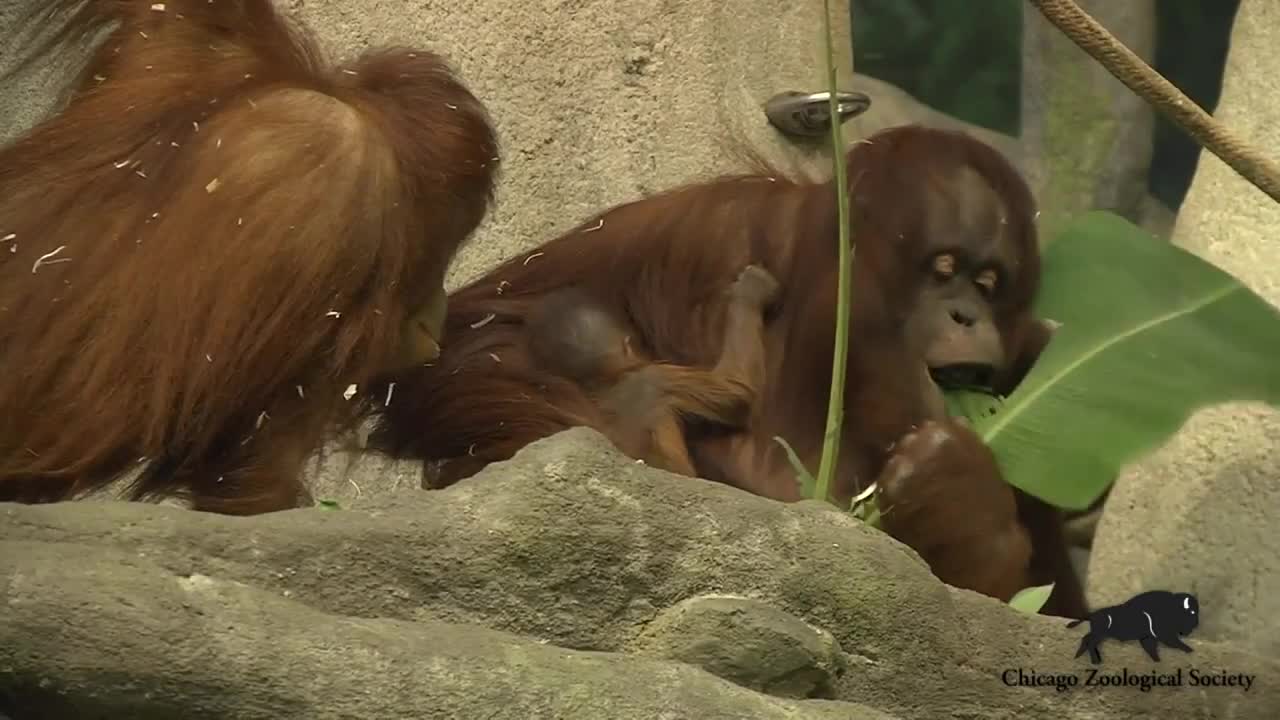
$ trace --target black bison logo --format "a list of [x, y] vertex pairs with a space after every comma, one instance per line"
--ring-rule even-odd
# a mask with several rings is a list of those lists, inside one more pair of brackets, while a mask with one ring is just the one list
[[1075, 658], [1087, 651], [1093, 664], [1099, 664], [1102, 660], [1098, 647], [1103, 640], [1109, 638], [1121, 641], [1137, 640], [1152, 660], [1159, 662], [1158, 647], [1161, 644], [1187, 652], [1192, 652], [1192, 648], [1183, 642], [1181, 637], [1187, 635], [1199, 625], [1199, 605], [1196, 597], [1190, 594], [1165, 591], [1149, 591], [1137, 595], [1122, 604], [1099, 609], [1091, 613], [1087, 619], [1071, 621], [1066, 627], [1074, 627], [1084, 622], [1089, 622], [1089, 631], [1082, 639]]

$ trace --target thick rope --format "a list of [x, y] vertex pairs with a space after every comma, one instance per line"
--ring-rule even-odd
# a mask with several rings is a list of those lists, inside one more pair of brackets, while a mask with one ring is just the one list
[[1217, 121], [1115, 38], [1072, 0], [1029, 0], [1048, 20], [1119, 80], [1189, 134], [1201, 145], [1274, 200], [1280, 203], [1280, 166], [1250, 146]]

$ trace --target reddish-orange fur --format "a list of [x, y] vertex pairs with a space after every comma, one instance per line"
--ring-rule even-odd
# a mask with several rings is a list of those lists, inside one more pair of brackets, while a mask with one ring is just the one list
[[[697, 475], [685, 438], [685, 427], [704, 424], [740, 429], [747, 425], [754, 401], [764, 381], [763, 311], [777, 293], [777, 282], [760, 268], [747, 268], [728, 290], [728, 307], [721, 354], [711, 369], [655, 361], [634, 350], [620, 323], [574, 289], [552, 295], [536, 308], [526, 324], [532, 356], [543, 366], [580, 384], [600, 413], [591, 424], [607, 436], [623, 452], [650, 465], [692, 477]], [[441, 472], [441, 484], [458, 478]]]
[[148, 0], [53, 0], [30, 19], [45, 31], [36, 58], [119, 22], [76, 81], [67, 106], [0, 152], [0, 237], [0, 316], [0, 500], [55, 501], [93, 490], [148, 462], [131, 489], [134, 498], [184, 494], [200, 509], [249, 514], [289, 507], [299, 499], [301, 465], [332, 427], [354, 420], [361, 398], [345, 399], [343, 391], [395, 366], [405, 318], [437, 289], [454, 253], [487, 212], [496, 165], [496, 142], [484, 109], [436, 55], [424, 50], [378, 49], [343, 67], [325, 67], [308, 36], [279, 17], [269, 0], [169, 0], [159, 13]]
[[[387, 408], [373, 445], [386, 451], [435, 460], [462, 457], [471, 471], [507, 457], [531, 441], [590, 420], [590, 403], [579, 386], [535, 367], [520, 330], [535, 301], [563, 287], [576, 286], [629, 325], [627, 331], [643, 353], [663, 361], [696, 366], [713, 364], [722, 351], [726, 304], [718, 293], [745, 264], [760, 264], [782, 283], [778, 311], [765, 326], [766, 379], [749, 432], [736, 434], [690, 428], [688, 439], [698, 474], [784, 501], [798, 499], [795, 477], [773, 435], [785, 437], [809, 467], [818, 466], [829, 392], [837, 272], [836, 207], [831, 185], [760, 174], [698, 184], [613, 208], [529, 253], [514, 258], [451, 296], [447, 327], [451, 343], [434, 366], [398, 375], [397, 400]], [[1016, 385], [1044, 343], [1030, 307], [1039, 283], [1039, 259], [1031, 196], [1023, 179], [997, 151], [962, 134], [909, 126], [891, 129], [853, 147], [847, 158], [857, 250], [842, 451], [833, 495], [841, 503], [882, 475], [897, 443], [927, 419], [926, 436], [945, 435], [934, 456], [921, 457], [909, 482], [891, 483], [930, 510], [915, 522], [900, 508], [901, 538], [923, 552], [940, 578], [1003, 598], [1025, 583], [1057, 581], [1048, 612], [1082, 614], [1084, 598], [1066, 556], [1059, 513], [1003, 483], [988, 450], [966, 429], [932, 414], [937, 402], [923, 391], [920, 362], [903, 345], [900, 327], [913, 308], [899, 289], [915, 271], [929, 195], [966, 167], [990, 187], [1008, 211], [1008, 233], [1020, 258], [993, 318], [1002, 336], [1009, 370], [1001, 379], [1002, 390]], [[964, 523], [985, 517], [973, 530], [981, 537], [1012, 535], [989, 552]], [[930, 443], [907, 443], [913, 452], [926, 452]]]

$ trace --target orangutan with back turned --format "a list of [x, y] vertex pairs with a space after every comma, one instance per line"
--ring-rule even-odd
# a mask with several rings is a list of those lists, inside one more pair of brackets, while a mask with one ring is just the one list
[[496, 169], [496, 141], [484, 108], [434, 53], [409, 49], [370, 50], [350, 65], [327, 67], [309, 37], [278, 14], [270, 0], [168, 0], [49, 0], [26, 19], [44, 35], [28, 59], [47, 57], [110, 29], [75, 83], [68, 104], [0, 152], [0, 500], [35, 502], [74, 498], [141, 469], [128, 492], [134, 498], [185, 496], [200, 510], [247, 514], [293, 507], [300, 500], [302, 465], [331, 430], [353, 424], [363, 403], [355, 393], [381, 372], [430, 360], [438, 353], [445, 301], [442, 283], [447, 264], [487, 211]]

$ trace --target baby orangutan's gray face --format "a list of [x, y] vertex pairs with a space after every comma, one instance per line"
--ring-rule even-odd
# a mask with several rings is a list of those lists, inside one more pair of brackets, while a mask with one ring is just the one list
[[447, 311], [447, 295], [443, 287], [438, 287], [421, 307], [414, 310], [405, 323], [401, 338], [401, 362], [404, 367], [418, 366], [432, 361], [438, 358], [441, 350]]

